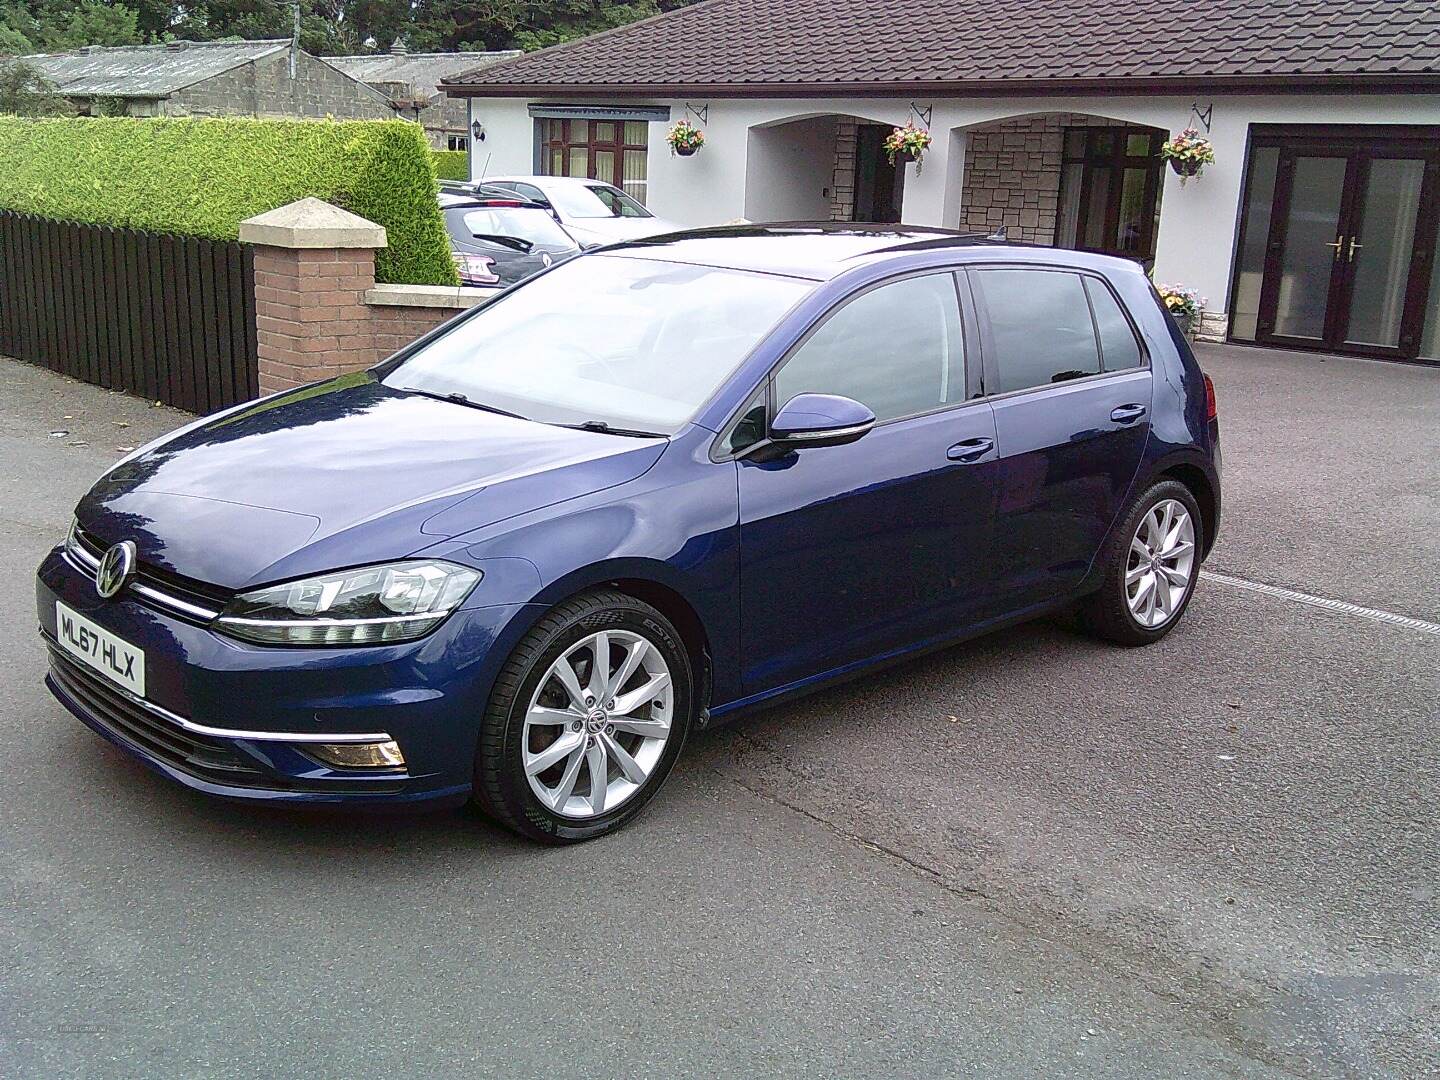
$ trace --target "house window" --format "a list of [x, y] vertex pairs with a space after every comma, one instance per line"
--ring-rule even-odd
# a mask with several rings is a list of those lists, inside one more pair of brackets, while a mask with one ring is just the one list
[[541, 147], [540, 161], [542, 174], [596, 179], [620, 187], [642, 204], [646, 201], [648, 169], [648, 123], [642, 120], [612, 120], [569, 118], [546, 118], [537, 120]]
[[1061, 179], [1055, 241], [1056, 246], [1116, 254], [1148, 261], [1154, 256], [1164, 162], [1158, 157], [1165, 133], [1137, 128], [1098, 127], [1065, 129]]
[[469, 142], [468, 135], [451, 134], [447, 136], [447, 149], [451, 151], [458, 151], [463, 152], [468, 150]]

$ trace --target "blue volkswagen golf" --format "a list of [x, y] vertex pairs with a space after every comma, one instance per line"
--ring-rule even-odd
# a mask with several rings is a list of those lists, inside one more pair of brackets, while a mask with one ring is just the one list
[[691, 730], [900, 657], [1067, 608], [1093, 633], [1128, 646], [1156, 642], [1181, 620], [1219, 523], [1219, 435], [1213, 391], [1139, 267], [1122, 260], [911, 228], [804, 225], [695, 231], [604, 249], [559, 265], [447, 324], [375, 368], [253, 402], [191, 424], [122, 460], [80, 501], [70, 535], [39, 567], [38, 608], [53, 694], [87, 725], [171, 779], [216, 796], [267, 802], [411, 803], [471, 800], [512, 829], [547, 842], [586, 840], [623, 826], [658, 792]]

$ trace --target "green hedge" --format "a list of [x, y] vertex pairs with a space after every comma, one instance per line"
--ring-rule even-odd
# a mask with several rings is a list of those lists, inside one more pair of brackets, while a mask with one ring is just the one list
[[307, 196], [319, 197], [386, 227], [389, 247], [376, 253], [376, 280], [403, 284], [457, 284], [447, 237], [436, 200], [434, 167], [420, 126], [404, 121], [313, 121], [230, 119], [108, 118], [32, 119], [0, 115], [0, 207], [51, 218], [233, 240], [241, 220]]
[[468, 181], [470, 179], [468, 154], [464, 151], [439, 151], [431, 150], [437, 179], [442, 180]]

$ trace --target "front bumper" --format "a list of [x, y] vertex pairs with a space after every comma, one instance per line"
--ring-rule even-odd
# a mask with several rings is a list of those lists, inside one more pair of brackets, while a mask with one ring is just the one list
[[[238, 642], [148, 605], [127, 592], [112, 600], [101, 600], [89, 579], [56, 549], [42, 564], [37, 574], [37, 607], [41, 633], [51, 652], [47, 685], [60, 702], [86, 724], [163, 775], [207, 794], [259, 802], [375, 803], [460, 802], [469, 796], [480, 720], [496, 670], [527, 623], [525, 605], [462, 607], [426, 638], [403, 644], [332, 649], [260, 647]], [[57, 644], [56, 600], [145, 651], [146, 697], [141, 700], [69, 657]], [[407, 764], [394, 770], [336, 769], [308, 753], [305, 746], [323, 736], [341, 742], [382, 732], [399, 743]]]

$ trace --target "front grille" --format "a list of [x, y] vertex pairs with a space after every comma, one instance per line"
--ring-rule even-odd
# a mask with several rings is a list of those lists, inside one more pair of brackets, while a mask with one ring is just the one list
[[149, 710], [52, 646], [49, 651], [52, 677], [61, 690], [103, 727], [149, 755], [195, 776], [219, 783], [257, 787], [276, 786], [260, 770], [249, 764], [224, 741], [193, 733]]
[[[142, 561], [137, 565], [134, 582], [130, 591], [143, 602], [198, 625], [206, 625], [216, 617], [234, 595], [228, 590], [167, 571]], [[72, 564], [93, 579], [95, 566], [108, 548], [104, 541], [77, 525], [73, 529], [68, 547], [73, 546]]]

